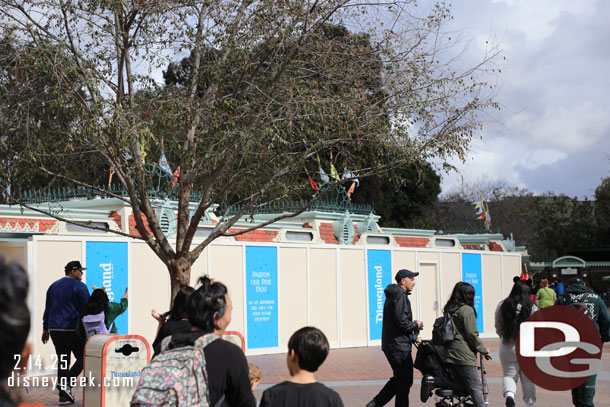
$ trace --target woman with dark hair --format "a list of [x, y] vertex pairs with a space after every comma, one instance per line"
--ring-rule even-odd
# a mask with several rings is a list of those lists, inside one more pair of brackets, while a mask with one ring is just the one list
[[166, 337], [177, 333], [190, 332], [192, 327], [188, 319], [186, 310], [187, 308], [187, 301], [191, 294], [195, 291], [193, 287], [187, 286], [180, 288], [174, 299], [173, 305], [170, 310], [163, 314], [159, 314], [154, 310], [152, 310], [152, 315], [159, 323], [159, 327], [157, 335], [153, 343], [154, 357], [160, 352], [161, 342]]
[[0, 407], [14, 407], [18, 404], [10, 396], [7, 381], [15, 366], [16, 355], [21, 355], [18, 367], [24, 371], [26, 368], [31, 349], [31, 344], [26, 344], [27, 338], [30, 328], [30, 314], [26, 303], [29, 283], [26, 272], [16, 263], [6, 263], [0, 255], [0, 385]]
[[165, 351], [173, 351], [185, 346], [202, 347], [205, 358], [210, 405], [215, 406], [224, 399], [225, 403], [233, 407], [256, 407], [256, 400], [252, 392], [249, 377], [249, 370], [247, 361], [241, 349], [234, 344], [224, 340], [216, 340], [221, 338], [231, 320], [232, 310], [232, 302], [225, 285], [205, 276], [199, 279], [200, 286], [187, 298], [186, 311], [187, 317], [192, 327], [190, 332], [173, 334], [160, 342], [161, 353], [155, 360], [161, 360]]
[[475, 288], [466, 282], [457, 282], [444, 309], [444, 313], [450, 315], [454, 326], [455, 339], [446, 345], [444, 360], [450, 367], [454, 374], [456, 380], [460, 382], [470, 395], [475, 407], [484, 407], [483, 390], [477, 367], [477, 352], [487, 355], [488, 351], [480, 340], [476, 320], [476, 311], [474, 307]]
[[508, 297], [499, 303], [495, 313], [495, 329], [501, 340], [499, 351], [500, 360], [502, 365], [503, 373], [503, 393], [506, 400], [506, 406], [511, 407], [516, 405], [514, 400], [517, 387], [517, 383], [520, 377], [523, 394], [523, 399], [527, 407], [533, 407], [536, 400], [536, 393], [535, 386], [523, 373], [520, 368], [516, 357], [515, 348], [515, 344], [519, 329], [520, 324], [527, 319], [530, 315], [538, 310], [536, 306], [531, 300], [529, 287], [524, 284], [515, 284], [512, 289]]
[[[98, 333], [117, 333], [117, 329], [114, 323], [115, 319], [127, 309], [128, 305], [128, 293], [126, 289], [120, 303], [110, 302], [104, 288], [94, 288], [87, 304], [82, 307], [76, 329], [80, 337], [88, 339], [91, 336]], [[95, 318], [102, 318], [106, 330], [95, 328]]]

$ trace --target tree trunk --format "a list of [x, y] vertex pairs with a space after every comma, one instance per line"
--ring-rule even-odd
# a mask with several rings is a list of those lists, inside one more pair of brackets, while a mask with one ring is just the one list
[[190, 285], [191, 264], [190, 260], [186, 257], [180, 256], [181, 257], [177, 257], [171, 260], [167, 266], [169, 270], [171, 287], [171, 303], [170, 307], [173, 306], [173, 302], [175, 297], [178, 292], [182, 287]]

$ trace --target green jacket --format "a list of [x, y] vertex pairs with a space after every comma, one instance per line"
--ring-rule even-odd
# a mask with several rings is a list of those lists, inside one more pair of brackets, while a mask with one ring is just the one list
[[536, 296], [539, 301], [537, 306], [541, 309], [550, 306], [554, 305], [555, 301], [556, 295], [555, 291], [551, 288], [547, 287], [539, 289]]
[[[121, 298], [120, 303], [110, 302], [108, 304], [108, 312], [105, 313], [105, 323], [106, 327], [109, 327], [119, 315], [126, 311], [128, 304], [128, 298]], [[81, 318], [79, 318], [77, 322], [76, 329], [78, 335], [82, 338], [86, 338], [87, 336], [83, 326]], [[115, 323], [110, 331], [112, 333], [117, 333], [116, 323]]]
[[460, 306], [455, 305], [450, 307], [448, 310], [452, 317], [454, 328], [455, 339], [445, 346], [445, 362], [460, 365], [473, 366], [477, 366], [477, 360], [476, 353], [479, 352], [485, 354], [489, 352], [482, 343], [479, 337], [474, 309], [472, 307], [464, 305]]
[[587, 309], [587, 313], [594, 323], [600, 334], [602, 342], [610, 342], [610, 315], [604, 301], [595, 292], [581, 284], [570, 284], [565, 293], [557, 298], [556, 305], [568, 305], [572, 303], [579, 302], [584, 303]]

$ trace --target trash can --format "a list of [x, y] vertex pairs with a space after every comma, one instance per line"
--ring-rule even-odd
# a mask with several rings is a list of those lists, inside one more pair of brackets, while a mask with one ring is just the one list
[[99, 334], [91, 337], [85, 347], [85, 352], [83, 375], [87, 383], [84, 388], [83, 407], [129, 407], [132, 396], [138, 384], [141, 370], [147, 365], [151, 358], [150, 346], [146, 339], [138, 335]]

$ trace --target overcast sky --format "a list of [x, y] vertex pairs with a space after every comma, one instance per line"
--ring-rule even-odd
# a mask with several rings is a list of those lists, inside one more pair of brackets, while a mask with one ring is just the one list
[[451, 30], [462, 30], [464, 36], [473, 37], [471, 53], [482, 52], [488, 39], [499, 44], [507, 60], [501, 62], [502, 72], [497, 100], [503, 105], [501, 112], [493, 112], [479, 138], [473, 139], [471, 150], [466, 163], [454, 162], [460, 169], [460, 174], [452, 173], [443, 175], [443, 191], [447, 190], [462, 182], [471, 183], [482, 179], [497, 180], [538, 193], [551, 191], [577, 197], [593, 197], [595, 188], [610, 173], [610, 0], [458, 0], [453, 2], [452, 12], [454, 19], [447, 28]]

